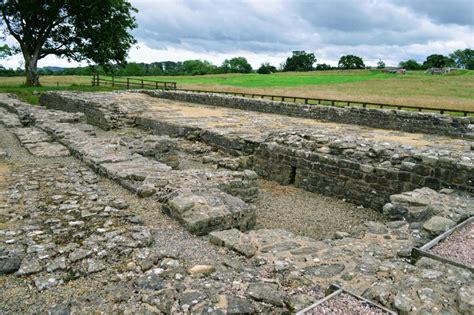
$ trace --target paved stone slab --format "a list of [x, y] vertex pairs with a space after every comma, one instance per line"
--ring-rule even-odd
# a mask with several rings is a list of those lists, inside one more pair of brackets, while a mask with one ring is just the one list
[[411, 222], [424, 222], [433, 216], [443, 217], [458, 223], [474, 215], [474, 198], [468, 194], [458, 192], [448, 189], [441, 190], [440, 192], [425, 187], [424, 188], [390, 196], [390, 202], [384, 206], [383, 211], [386, 214], [393, 220], [398, 220], [402, 219]]
[[31, 127], [27, 128], [18, 128], [15, 130], [15, 134], [18, 138], [22, 144], [28, 144], [42, 142], [48, 142], [52, 141], [52, 139], [48, 134], [41, 130], [37, 128]]
[[58, 157], [69, 156], [70, 154], [69, 150], [64, 146], [58, 143], [42, 142], [36, 142], [38, 143], [25, 144], [25, 148], [32, 154], [36, 156], [45, 157]]
[[23, 128], [17, 128], [14, 132], [17, 137], [23, 146], [32, 154], [36, 156], [45, 157], [56, 157], [67, 156], [70, 154], [68, 149], [63, 145], [53, 141], [52, 137], [42, 130], [38, 128], [32, 127], [27, 127]]
[[9, 112], [6, 109], [0, 108], [0, 123], [4, 125], [5, 127], [10, 128], [21, 127], [22, 125], [17, 115]]
[[139, 181], [144, 181], [146, 177], [152, 174], [158, 176], [171, 170], [171, 167], [159, 162], [154, 161], [148, 158], [139, 156], [135, 157], [130, 157], [130, 160], [124, 160], [120, 161], [120, 157], [112, 162], [100, 162], [94, 161], [95, 164], [100, 164], [99, 169], [102, 172], [112, 179]]

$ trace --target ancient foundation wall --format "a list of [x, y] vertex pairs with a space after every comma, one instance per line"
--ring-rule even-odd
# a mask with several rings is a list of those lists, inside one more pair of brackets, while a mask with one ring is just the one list
[[259, 144], [258, 143], [245, 140], [237, 136], [224, 135], [210, 131], [195, 127], [183, 126], [164, 121], [157, 120], [152, 118], [142, 117], [135, 117], [134, 123], [142, 128], [149, 129], [158, 134], [169, 135], [179, 137], [184, 137], [190, 140], [198, 140], [209, 144], [225, 152], [235, 156], [246, 155], [250, 155], [254, 153]]
[[300, 117], [340, 123], [362, 125], [376, 128], [444, 135], [459, 137], [474, 138], [474, 117], [454, 117], [431, 113], [423, 113], [399, 110], [372, 109], [353, 107], [342, 107], [299, 104], [266, 100], [207, 93], [197, 93], [174, 91], [143, 91], [143, 93], [153, 96], [172, 100], [227, 107], [269, 113]]
[[[202, 141], [232, 154], [249, 156], [254, 170], [264, 178], [284, 184], [292, 184], [306, 190], [345, 199], [352, 202], [379, 210], [389, 201], [389, 196], [423, 187], [428, 187], [433, 189], [450, 188], [474, 193], [474, 159], [471, 153], [451, 151], [441, 152], [422, 151], [396, 146], [384, 147], [384, 143], [363, 141], [359, 143], [352, 137], [327, 137], [317, 134], [296, 132], [283, 132], [272, 134], [260, 142], [250, 142], [236, 135], [220, 134], [212, 130], [176, 124], [154, 117], [149, 117], [145, 114], [135, 116], [134, 124], [158, 133]], [[103, 111], [98, 117], [110, 117], [121, 120], [105, 106], [77, 103], [53, 95], [42, 99], [44, 104], [52, 108], [74, 111], [80, 111], [90, 105], [92, 110]]]
[[345, 148], [329, 147], [319, 144], [319, 148], [313, 142], [311, 149], [299, 148], [290, 144], [279, 143], [273, 139], [269, 139], [260, 145], [253, 156], [253, 168], [260, 176], [284, 184], [292, 184], [306, 190], [346, 199], [355, 203], [379, 210], [388, 202], [391, 195], [423, 187], [427, 187], [437, 190], [441, 188], [452, 188], [463, 191], [474, 193], [474, 164], [469, 162], [465, 163], [448, 157], [440, 158], [427, 155], [418, 155], [406, 156], [403, 161], [389, 160], [383, 157], [368, 158], [367, 155], [359, 159], [347, 156], [336, 151], [344, 151]]
[[113, 122], [117, 119], [113, 119], [109, 114], [107, 110], [100, 109], [100, 105], [91, 102], [87, 102], [81, 99], [73, 99], [69, 97], [67, 99], [58, 93], [43, 93], [40, 99], [40, 103], [43, 105], [47, 105], [48, 109], [53, 109], [60, 110], [68, 112], [76, 112], [83, 113], [88, 123], [99, 127], [105, 130], [108, 130], [114, 127]]

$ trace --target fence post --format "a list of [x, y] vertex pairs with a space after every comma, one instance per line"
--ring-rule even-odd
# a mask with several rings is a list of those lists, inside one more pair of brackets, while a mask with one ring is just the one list
[[112, 76], [112, 87], [114, 87], [114, 76]]
[[93, 73], [92, 84], [92, 86], [95, 86], [95, 73]]
[[[156, 89], [158, 89], [158, 82], [155, 82]], [[166, 88], [166, 82], [165, 84], [165, 90]]]
[[141, 83], [142, 90], [144, 87], [144, 82], [142, 78]]
[[100, 86], [100, 80], [99, 75], [98, 73], [96, 77], [97, 81], [97, 86]]
[[128, 90], [130, 85], [129, 82], [129, 78], [127, 78], [127, 88]]

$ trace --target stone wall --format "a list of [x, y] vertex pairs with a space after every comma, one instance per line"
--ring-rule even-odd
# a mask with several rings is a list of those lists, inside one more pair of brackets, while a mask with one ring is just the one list
[[474, 138], [474, 117], [453, 117], [445, 115], [397, 110], [371, 109], [355, 107], [341, 107], [299, 104], [284, 102], [279, 102], [261, 99], [256, 99], [207, 93], [197, 93], [174, 91], [141, 91], [152, 96], [173, 100], [233, 108], [307, 118], [333, 122], [361, 125], [377, 128], [399, 130], [409, 132], [415, 132], [444, 135], [458, 137]]
[[225, 152], [236, 156], [253, 154], [258, 145], [258, 143], [246, 140], [236, 136], [223, 135], [218, 133], [208, 131], [200, 128], [178, 125], [164, 121], [157, 120], [152, 118], [138, 116], [135, 118], [134, 123], [142, 128], [149, 129], [158, 134], [172, 135], [178, 137], [184, 137], [190, 140], [198, 140], [211, 145]]
[[118, 121], [117, 117], [110, 112], [104, 104], [99, 104], [92, 102], [90, 102], [80, 98], [73, 98], [65, 96], [59, 93], [43, 93], [40, 99], [40, 103], [47, 106], [50, 109], [60, 110], [62, 111], [83, 113], [87, 123], [97, 126], [105, 130], [115, 128]]
[[[124, 119], [133, 120], [134, 124], [153, 131], [154, 133], [180, 137], [205, 142], [219, 149], [237, 156], [245, 156], [249, 158], [249, 166], [264, 178], [284, 184], [292, 184], [306, 190], [345, 199], [380, 211], [391, 195], [426, 187], [438, 190], [442, 188], [450, 188], [474, 193], [474, 152], [468, 141], [462, 141], [464, 147], [433, 147], [427, 146], [417, 147], [386, 142], [382, 140], [368, 139], [356, 135], [308, 129], [285, 132], [274, 132], [258, 140], [252, 141], [232, 133], [221, 133], [211, 128], [203, 128], [182, 123], [160, 119], [160, 115], [147, 115], [146, 110], [128, 115], [113, 108], [114, 104], [100, 104], [96, 101], [87, 101], [87, 106], [103, 113], [98, 117], [106, 117], [109, 125], [124, 123]], [[52, 95], [41, 99], [47, 106], [60, 109], [73, 105], [75, 96], [58, 96]], [[80, 104], [76, 104], [80, 111]]]
[[381, 210], [384, 204], [388, 202], [391, 195], [424, 187], [428, 187], [437, 190], [441, 188], [452, 188], [463, 191], [474, 192], [474, 160], [467, 156], [457, 157], [455, 152], [445, 152], [445, 155], [432, 153], [411, 152], [400, 147], [386, 147], [380, 144], [360, 143], [341, 140], [328, 139], [319, 135], [313, 135], [306, 133], [293, 132], [273, 134], [257, 148], [253, 159], [254, 163], [253, 167], [256, 172], [263, 177], [284, 184], [293, 184], [297, 187], [310, 191], [346, 199], [358, 204]]

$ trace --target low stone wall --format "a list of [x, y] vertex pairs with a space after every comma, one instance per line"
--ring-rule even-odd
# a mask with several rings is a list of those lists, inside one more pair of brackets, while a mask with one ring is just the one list
[[446, 152], [445, 155], [406, 151], [401, 147], [384, 147], [379, 144], [356, 143], [340, 139], [335, 141], [316, 135], [293, 132], [273, 134], [257, 148], [253, 160], [253, 167], [256, 172], [263, 177], [284, 184], [293, 184], [297, 187], [310, 191], [346, 199], [358, 204], [381, 210], [384, 204], [388, 202], [391, 195], [423, 187], [427, 187], [437, 190], [443, 188], [452, 188], [463, 191], [474, 193], [474, 160], [466, 156], [460, 158], [456, 157], [456, 152]]
[[198, 140], [209, 144], [225, 152], [236, 156], [253, 154], [259, 144], [255, 142], [247, 141], [237, 136], [224, 135], [194, 127], [190, 127], [173, 124], [168, 122], [140, 116], [135, 118], [134, 123], [142, 128], [149, 129], [158, 134], [170, 135], [178, 137], [184, 137], [190, 140]]
[[[381, 211], [384, 204], [388, 203], [390, 195], [397, 194], [423, 187], [427, 187], [437, 190], [444, 188], [453, 188], [461, 191], [474, 192], [474, 150], [463, 147], [423, 147], [419, 148], [360, 137], [351, 134], [331, 133], [322, 134], [320, 130], [305, 129], [286, 132], [276, 132], [255, 141], [247, 140], [237, 134], [219, 132], [213, 129], [160, 119], [159, 115], [147, 115], [145, 110], [128, 115], [113, 108], [113, 104], [99, 104], [91, 100], [89, 105], [98, 111], [102, 111], [110, 125], [125, 123], [125, 119], [131, 120], [140, 127], [153, 130], [154, 133], [181, 137], [205, 142], [219, 149], [238, 156], [249, 156], [249, 166], [264, 178], [284, 184], [292, 184], [306, 190], [340, 198]], [[48, 107], [71, 106], [75, 97], [61, 96], [56, 99], [53, 94], [53, 100], [57, 105], [50, 105], [50, 99], [43, 98]], [[463, 141], [463, 146], [469, 145], [467, 141]]]
[[423, 113], [399, 110], [372, 109], [353, 107], [342, 107], [299, 104], [284, 102], [279, 102], [261, 99], [255, 99], [209, 93], [197, 93], [174, 91], [154, 91], [144, 90], [143, 93], [156, 97], [179, 101], [234, 108], [269, 113], [315, 119], [332, 122], [362, 125], [376, 128], [444, 135], [456, 137], [474, 138], [474, 117], [454, 117], [431, 113]]
[[116, 123], [120, 120], [113, 115], [106, 108], [102, 108], [101, 104], [97, 104], [93, 102], [86, 101], [79, 98], [66, 97], [59, 93], [43, 93], [40, 99], [40, 103], [50, 109], [58, 110], [75, 113], [76, 112], [83, 113], [85, 118], [88, 123], [99, 127], [105, 130], [108, 130], [116, 127]]

